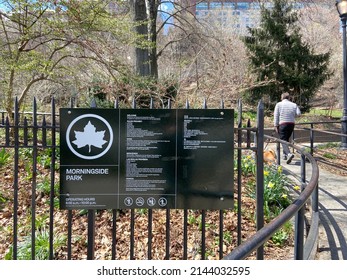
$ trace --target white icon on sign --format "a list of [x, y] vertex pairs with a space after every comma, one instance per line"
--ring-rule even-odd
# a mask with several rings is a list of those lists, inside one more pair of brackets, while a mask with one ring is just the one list
[[126, 197], [124, 200], [124, 204], [127, 206], [131, 206], [133, 203], [133, 199], [130, 197]]
[[163, 207], [167, 205], [167, 199], [163, 197], [161, 197], [158, 201], [159, 206]]
[[147, 202], [148, 206], [154, 206], [156, 202], [156, 200], [152, 197], [151, 197], [147, 199]]
[[140, 197], [139, 196], [136, 200], [136, 205], [139, 206], [143, 206], [145, 202], [144, 198]]
[[[72, 153], [79, 157], [83, 159], [94, 159], [99, 158], [107, 153], [111, 147], [113, 142], [113, 132], [111, 127], [109, 123], [102, 117], [98, 115], [92, 114], [84, 114], [74, 119], [70, 124], [67, 129], [66, 134], [66, 141], [68, 146]], [[90, 119], [86, 125], [84, 126], [82, 131], [73, 130], [75, 138], [72, 142], [70, 139], [70, 134], [73, 127], [78, 121], [85, 119], [86, 118]], [[108, 130], [110, 139], [108, 141], [104, 139], [106, 130], [97, 130], [97, 127], [93, 123], [92, 119], [96, 119], [100, 121], [105, 125]], [[88, 153], [91, 153], [92, 147], [102, 149], [100, 153], [91, 155], [85, 155], [75, 149], [79, 149], [88, 146]], [[108, 142], [108, 145], [103, 150], [103, 146]]]

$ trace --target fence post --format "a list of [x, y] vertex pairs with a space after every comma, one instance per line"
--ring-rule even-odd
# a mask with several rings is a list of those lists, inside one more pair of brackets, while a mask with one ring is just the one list
[[[67, 241], [67, 259], [70, 260], [71, 260], [72, 256], [72, 224], [73, 214], [72, 210], [67, 210], [67, 215], [68, 223], [67, 228], [68, 226]], [[70, 102], [69, 106], [70, 108], [74, 108], [74, 98], [70, 98]]]
[[[135, 211], [132, 207], [132, 209], [130, 209], [130, 254], [129, 258], [130, 260], [134, 260], [134, 255], [135, 247], [134, 249], [135, 237]], [[132, 109], [136, 109], [136, 101], [135, 94], [134, 94], [132, 102]]]
[[14, 194], [13, 213], [13, 260], [17, 260], [18, 248], [18, 198], [19, 178], [18, 174], [19, 158], [19, 107], [18, 100], [16, 97], [15, 101], [14, 110], [14, 144], [15, 148], [14, 157], [14, 169], [13, 190]]
[[[296, 213], [295, 222], [295, 240], [294, 259], [297, 260], [303, 260], [303, 256], [304, 254], [303, 250], [304, 246], [304, 216], [305, 206], [304, 206]], [[305, 188], [306, 184], [306, 158], [304, 154], [302, 154], [301, 157], [301, 190], [302, 192]]]
[[[116, 236], [116, 228], [117, 224], [116, 220], [117, 218], [117, 214], [118, 210], [116, 209], [112, 209], [112, 245], [111, 259], [114, 260], [116, 259]], [[114, 107], [115, 109], [119, 109], [119, 99], [118, 96], [114, 102]]]
[[[224, 223], [224, 212], [225, 211], [221, 210], [219, 212], [219, 259], [222, 259], [223, 257], [223, 249], [224, 231], [223, 227]], [[222, 98], [220, 104], [220, 109], [224, 109], [224, 101]]]
[[[95, 239], [95, 210], [88, 210], [88, 229], [87, 254], [87, 258], [88, 260], [92, 260], [94, 259]], [[92, 108], [96, 108], [97, 106], [95, 99], [93, 97], [90, 107]]]
[[[183, 224], [183, 260], [187, 260], [188, 256], [187, 248], [188, 244], [188, 210], [185, 208], [183, 211], [184, 215]], [[188, 99], [186, 99], [185, 108], [187, 109], [191, 108], [190, 107]]]
[[[165, 249], [165, 260], [169, 260], [170, 256], [170, 236], [171, 238], [170, 231], [170, 219], [171, 221], [170, 214], [170, 210], [168, 207], [166, 210], [166, 228]], [[168, 99], [167, 108], [170, 109], [171, 109], [171, 100], [170, 98]]]
[[[264, 208], [263, 210], [264, 202], [264, 158], [263, 154], [264, 146], [264, 106], [261, 100], [258, 105], [257, 112], [257, 122], [256, 145], [256, 163], [257, 167], [256, 178], [256, 226], [258, 232], [264, 225]], [[257, 259], [261, 261], [264, 257], [264, 247], [262, 244], [257, 250]]]
[[49, 231], [49, 259], [52, 260], [54, 256], [53, 240], [54, 226], [53, 228], [54, 222], [54, 196], [55, 174], [56, 152], [57, 147], [56, 146], [56, 121], [55, 116], [56, 118], [55, 107], [55, 100], [56, 99], [52, 98], [51, 105], [51, 134], [52, 148], [50, 172], [50, 180], [51, 184], [50, 189], [50, 212], [49, 210], [50, 215], [49, 220], [50, 220]]
[[310, 136], [310, 154], [313, 155], [314, 139], [313, 123], [311, 123]]
[[277, 154], [277, 164], [280, 165], [281, 165], [281, 143], [277, 142], [276, 144]]
[[[206, 248], [206, 210], [202, 209], [204, 210], [201, 210], [201, 260], [205, 260]], [[206, 98], [204, 98], [203, 105], [203, 109], [207, 110], [207, 103]]]
[[[151, 260], [152, 258], [152, 244], [153, 234], [152, 230], [153, 220], [153, 209], [148, 209], [148, 252], [147, 256], [148, 260]], [[150, 105], [149, 107], [152, 111], [154, 107], [154, 105], [153, 99], [151, 96], [150, 101]]]
[[241, 151], [242, 143], [242, 129], [241, 131], [242, 125], [242, 104], [240, 98], [238, 101], [238, 129], [237, 140], [238, 144], [237, 159], [237, 171], [238, 173], [237, 178], [238, 198], [237, 197], [238, 204], [237, 206], [238, 210], [237, 214], [238, 218], [237, 219], [237, 244], [240, 245], [242, 240], [241, 239], [242, 234], [241, 227], [242, 227], [241, 222], [242, 218], [241, 209], [242, 202], [241, 198], [242, 180], [242, 165], [241, 167], [242, 161], [241, 163], [242, 157], [242, 149]]
[[37, 148], [37, 135], [38, 131], [37, 114], [37, 105], [36, 98], [34, 98], [33, 103], [33, 142], [32, 159], [33, 157], [32, 166], [32, 180], [31, 201], [31, 213], [32, 211], [31, 220], [31, 259], [34, 260], [35, 258], [35, 250], [36, 222], [36, 191], [37, 169], [37, 155], [38, 157]]

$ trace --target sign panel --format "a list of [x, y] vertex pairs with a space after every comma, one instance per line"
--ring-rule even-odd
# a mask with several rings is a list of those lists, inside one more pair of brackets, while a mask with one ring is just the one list
[[120, 111], [120, 132], [121, 136], [120, 143], [120, 160], [121, 164], [120, 173], [120, 207], [129, 207], [133, 206], [138, 207], [175, 208], [176, 192], [176, 110], [166, 110], [128, 109]]
[[233, 207], [233, 185], [234, 169], [233, 144], [234, 146], [233, 119], [234, 111], [230, 109], [215, 109], [203, 110], [179, 109], [175, 110], [167, 109], [156, 110], [140, 109], [61, 109], [61, 132], [61, 170], [60, 177], [61, 187], [60, 206], [64, 209], [113, 209], [136, 208], [175, 208], [198, 209], [229, 209]]
[[118, 123], [119, 123], [117, 110], [109, 109], [60, 109], [60, 182], [61, 186], [60, 207], [64, 209], [106, 209], [113, 205], [118, 195], [119, 158], [118, 142], [119, 136]]
[[177, 164], [178, 193], [177, 208], [202, 209], [226, 209], [233, 205], [233, 195], [232, 188], [234, 179], [233, 165], [233, 147], [234, 143], [233, 130], [233, 110], [220, 110], [216, 109], [202, 110], [190, 110], [187, 109], [178, 111], [178, 125], [177, 129], [178, 135], [177, 152], [179, 156]]

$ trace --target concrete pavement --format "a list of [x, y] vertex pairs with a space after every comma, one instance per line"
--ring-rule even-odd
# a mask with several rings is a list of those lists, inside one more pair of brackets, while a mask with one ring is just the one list
[[[347, 176], [340, 176], [319, 168], [319, 216], [320, 220], [319, 233], [318, 249], [316, 257], [317, 260], [347, 260], [347, 180]], [[300, 155], [297, 154], [289, 165], [282, 161], [281, 162], [284, 171], [300, 176]], [[306, 178], [309, 180], [311, 176], [309, 165], [308, 163], [306, 169], [307, 174]]]

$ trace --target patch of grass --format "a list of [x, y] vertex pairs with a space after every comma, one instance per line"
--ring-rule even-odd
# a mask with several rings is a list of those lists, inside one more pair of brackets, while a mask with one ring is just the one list
[[332, 148], [336, 148], [340, 147], [341, 144], [336, 142], [330, 142], [326, 143], [317, 145], [317, 148], [322, 149]]
[[188, 216], [187, 221], [187, 222], [189, 225], [193, 225], [197, 223], [197, 217], [194, 215], [190, 213]]
[[148, 213], [148, 209], [144, 208], [138, 208], [140, 209], [135, 209], [135, 212], [140, 215], [147, 215]]
[[9, 154], [5, 149], [6, 148], [2, 148], [0, 151], [0, 167], [4, 166], [5, 165], [6, 165], [9, 160], [10, 156], [10, 152]]
[[4, 194], [3, 194], [1, 190], [0, 191], [0, 211], [3, 207], [3, 206], [7, 200], [7, 199]]
[[328, 159], [337, 159], [337, 156], [331, 153], [327, 152], [326, 151], [323, 155], [323, 157], [324, 157]]
[[228, 244], [232, 244], [232, 240], [233, 240], [232, 234], [228, 231], [226, 231], [225, 233], [224, 231], [223, 238], [225, 243], [225, 240]]
[[313, 108], [315, 109], [311, 109], [310, 112], [306, 113], [307, 115], [312, 116], [325, 116], [333, 118], [341, 118], [342, 116], [342, 110], [340, 109], [331, 109]]
[[[249, 110], [251, 111], [246, 111], [242, 112], [242, 126], [245, 127], [246, 127], [248, 120], [252, 123], [256, 122], [257, 116], [257, 112], [255, 111]], [[239, 122], [238, 121], [238, 117], [239, 113], [236, 111], [235, 110], [234, 117], [235, 123]]]
[[[46, 174], [41, 174], [38, 178], [39, 180], [36, 187], [38, 192], [39, 191], [45, 195], [49, 196], [51, 191], [51, 180], [50, 176], [44, 175]], [[54, 185], [54, 194], [57, 195], [59, 194], [59, 185], [60, 184], [56, 183]]]
[[[36, 232], [35, 241], [35, 260], [49, 260], [49, 231], [44, 229]], [[18, 247], [17, 260], [30, 260], [32, 251], [31, 242], [31, 236], [25, 236], [23, 240], [18, 243]], [[66, 237], [62, 235], [58, 235], [56, 234], [53, 239], [54, 240], [53, 245], [54, 251], [65, 245], [66, 241]], [[10, 249], [5, 256], [5, 260], [11, 260], [13, 255], [13, 246], [11, 246]]]
[[289, 220], [288, 222], [271, 237], [272, 242], [276, 245], [282, 247], [284, 246], [289, 238], [291, 233], [293, 232], [293, 227]]

